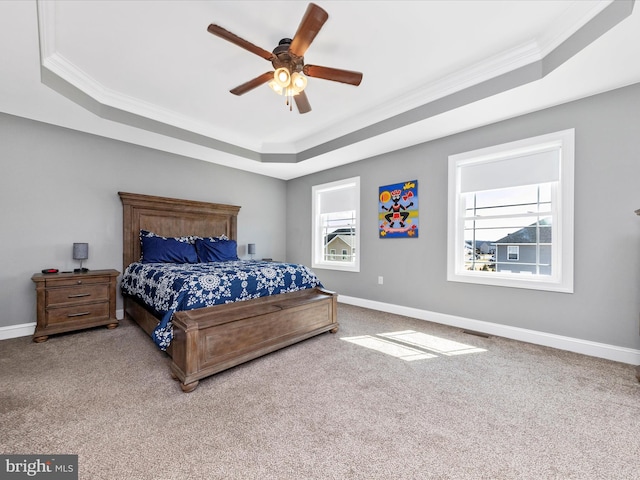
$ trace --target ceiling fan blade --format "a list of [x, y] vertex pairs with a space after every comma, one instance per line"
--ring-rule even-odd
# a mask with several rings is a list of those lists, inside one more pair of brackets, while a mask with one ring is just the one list
[[232, 94], [240, 96], [261, 85], [273, 79], [274, 71], [269, 71], [271, 72], [266, 72], [259, 76], [243, 84], [236, 87], [230, 91]]
[[270, 61], [275, 57], [273, 53], [263, 49], [238, 36], [215, 24], [210, 24], [207, 29], [210, 33], [226, 40], [240, 47], [265, 59]]
[[320, 7], [312, 3], [310, 3], [300, 24], [292, 40], [289, 51], [298, 56], [303, 56], [306, 51], [328, 18], [328, 13]]
[[362, 73], [353, 71], [338, 69], [327, 67], [312, 65], [305, 65], [302, 72], [310, 77], [318, 78], [345, 83], [357, 86], [361, 83], [363, 75]]
[[301, 91], [301, 92], [294, 96], [294, 99], [297, 107], [300, 114], [308, 113], [311, 109], [311, 107], [307, 97], [305, 91]]

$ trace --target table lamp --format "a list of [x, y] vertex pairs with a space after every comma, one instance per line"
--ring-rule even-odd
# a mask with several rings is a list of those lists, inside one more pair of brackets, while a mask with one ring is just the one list
[[88, 271], [88, 269], [82, 267], [82, 261], [88, 259], [88, 243], [73, 243], [73, 260], [80, 260], [80, 268], [74, 269], [74, 273], [83, 273]]

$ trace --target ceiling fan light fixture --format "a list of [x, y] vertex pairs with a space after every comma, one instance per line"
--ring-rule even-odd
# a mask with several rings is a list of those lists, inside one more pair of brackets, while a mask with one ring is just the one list
[[275, 70], [274, 75], [274, 79], [275, 83], [279, 85], [283, 89], [289, 86], [291, 82], [291, 76], [289, 72], [286, 68], [282, 67]]
[[294, 72], [291, 77], [291, 84], [293, 91], [297, 94], [304, 90], [307, 85], [307, 80], [306, 76], [298, 72]]
[[275, 79], [268, 82], [268, 86], [277, 94], [279, 95], [283, 95], [285, 90], [285, 89], [278, 84], [275, 80]]
[[216, 24], [211, 24], [207, 27], [208, 32], [252, 53], [270, 62], [275, 70], [267, 72], [230, 90], [233, 95], [242, 95], [265, 83], [277, 94], [285, 97], [290, 110], [294, 100], [300, 114], [311, 112], [311, 108], [305, 90], [307, 83], [307, 77], [319, 78], [358, 86], [362, 79], [362, 73], [358, 72], [314, 65], [305, 65], [304, 56], [308, 48], [329, 17], [327, 12], [314, 3], [310, 2], [293, 38], [283, 38], [272, 52], [263, 49]]

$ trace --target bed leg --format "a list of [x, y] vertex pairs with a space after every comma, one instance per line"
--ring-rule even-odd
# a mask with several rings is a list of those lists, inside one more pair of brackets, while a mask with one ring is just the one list
[[188, 393], [189, 393], [195, 390], [199, 383], [199, 380], [195, 380], [197, 381], [187, 384], [181, 383], [180, 385], [183, 392]]
[[329, 331], [334, 334], [337, 333], [339, 328], [337, 327], [334, 328], [330, 330]]
[[[195, 390], [199, 383], [199, 380], [194, 381], [194, 382], [187, 384], [180, 382], [180, 386], [184, 393], [189, 393]], [[171, 374], [171, 378], [176, 381], [180, 381], [179, 377], [172, 371], [169, 373]]]

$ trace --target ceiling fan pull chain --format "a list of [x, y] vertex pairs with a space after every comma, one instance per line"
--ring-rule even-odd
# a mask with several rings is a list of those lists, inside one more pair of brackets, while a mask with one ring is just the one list
[[292, 111], [292, 101], [293, 99], [291, 94], [291, 90], [287, 88], [285, 96], [286, 100], [286, 105], [289, 106], [290, 111]]

